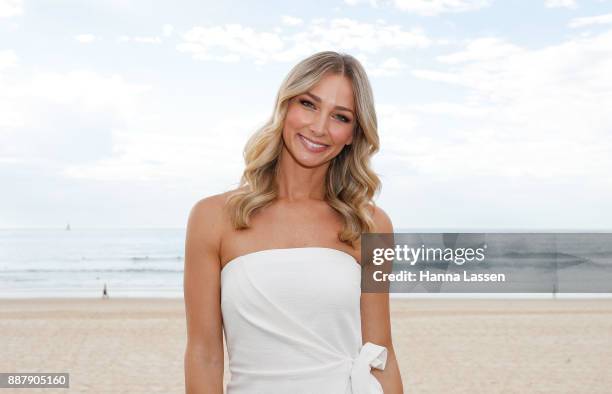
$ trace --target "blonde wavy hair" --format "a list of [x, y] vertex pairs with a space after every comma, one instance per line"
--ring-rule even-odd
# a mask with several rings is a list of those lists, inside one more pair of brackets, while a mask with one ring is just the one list
[[238, 190], [226, 200], [232, 224], [235, 229], [244, 229], [249, 227], [249, 219], [255, 210], [267, 206], [275, 200], [278, 192], [276, 180], [278, 173], [278, 162], [284, 144], [282, 134], [289, 100], [309, 90], [329, 73], [343, 75], [350, 80], [356, 105], [355, 112], [356, 119], [352, 144], [344, 146], [343, 150], [331, 160], [326, 176], [325, 201], [343, 217], [344, 225], [338, 236], [339, 240], [354, 247], [362, 232], [372, 232], [374, 228], [372, 213], [367, 208], [375, 205], [373, 198], [380, 190], [380, 180], [370, 167], [370, 159], [379, 149], [379, 141], [373, 95], [367, 75], [359, 61], [350, 55], [331, 51], [323, 51], [315, 54], [301, 61], [287, 75], [279, 88], [273, 113], [269, 120], [248, 140], [244, 150], [245, 167]]

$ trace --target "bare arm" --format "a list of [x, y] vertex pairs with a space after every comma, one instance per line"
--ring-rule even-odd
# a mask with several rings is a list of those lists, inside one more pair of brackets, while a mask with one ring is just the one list
[[[387, 348], [387, 361], [384, 370], [373, 369], [372, 374], [378, 379], [381, 384], [385, 394], [403, 394], [403, 386], [399, 369], [392, 341], [389, 302], [389, 292], [383, 293], [362, 293], [361, 298], [362, 336], [364, 343], [370, 342]], [[375, 233], [393, 233], [393, 227], [388, 215], [381, 209], [376, 207], [374, 214], [374, 221], [376, 225]]]
[[190, 213], [186, 233], [184, 279], [184, 295], [187, 329], [187, 342], [184, 360], [186, 394], [223, 394], [224, 357], [221, 308], [220, 307], [220, 264], [218, 252], [221, 230], [221, 211], [218, 197], [214, 196], [201, 200], [195, 204]]

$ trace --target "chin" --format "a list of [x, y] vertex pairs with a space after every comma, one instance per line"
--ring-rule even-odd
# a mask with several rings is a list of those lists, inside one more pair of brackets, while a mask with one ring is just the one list
[[310, 168], [316, 168], [326, 164], [328, 161], [327, 159], [323, 160], [319, 159], [304, 158], [302, 155], [302, 157], [298, 157], [297, 162], [297, 163], [303, 167]]

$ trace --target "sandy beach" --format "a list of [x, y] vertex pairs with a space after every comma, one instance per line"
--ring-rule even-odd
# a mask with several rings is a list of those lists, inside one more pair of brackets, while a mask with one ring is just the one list
[[[394, 341], [406, 392], [413, 393], [609, 393], [612, 385], [612, 300], [415, 300], [392, 300], [392, 317]], [[186, 335], [183, 299], [114, 299], [0, 299], [0, 333], [3, 353], [0, 359], [0, 372], [70, 372], [70, 389], [20, 389], [13, 392], [175, 393], [184, 393], [183, 357]], [[9, 393], [10, 389], [0, 389], [2, 393]]]

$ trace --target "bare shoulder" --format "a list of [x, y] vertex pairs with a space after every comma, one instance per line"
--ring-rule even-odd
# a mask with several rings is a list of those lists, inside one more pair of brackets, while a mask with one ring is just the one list
[[393, 225], [391, 220], [387, 213], [378, 205], [371, 205], [370, 208], [373, 220], [375, 225], [375, 230], [372, 232], [381, 233], [393, 233]]
[[209, 226], [220, 219], [224, 202], [223, 194], [217, 194], [202, 198], [195, 203], [191, 209], [189, 217], [189, 221], [192, 227], [199, 227], [205, 225]]
[[243, 189], [240, 188], [202, 198], [195, 203], [191, 210], [191, 215], [197, 218], [206, 218], [208, 221], [220, 219], [223, 214], [223, 209], [229, 197]]
[[195, 203], [191, 209], [189, 216], [188, 230], [194, 237], [206, 238], [211, 243], [219, 244], [221, 235], [228, 223], [228, 217], [225, 208], [228, 197], [240, 190], [236, 189], [202, 198]]

